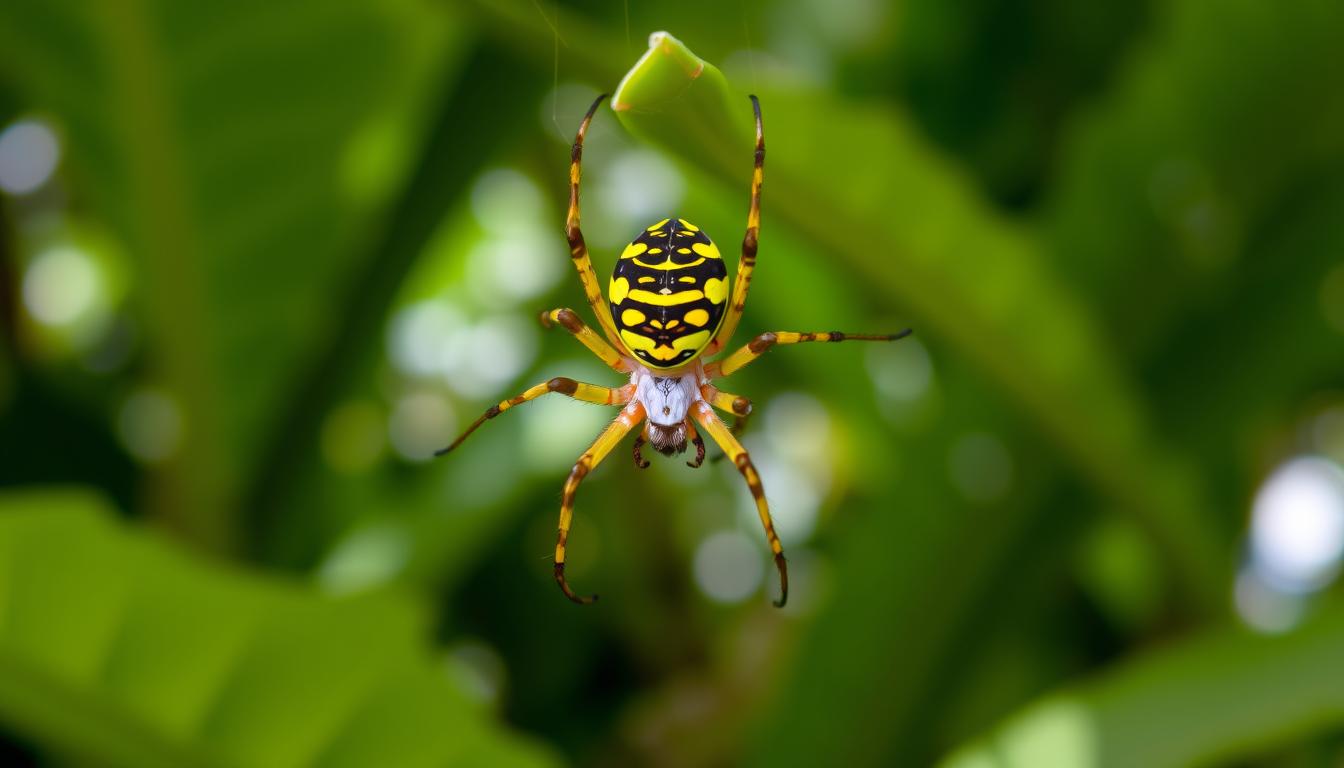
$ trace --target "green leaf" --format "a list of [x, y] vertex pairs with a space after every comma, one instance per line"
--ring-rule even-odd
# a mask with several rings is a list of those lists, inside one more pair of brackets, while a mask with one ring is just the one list
[[182, 768], [187, 766], [490, 765], [541, 766], [554, 761], [537, 747], [505, 733], [455, 686], [426, 643], [426, 615], [413, 603], [386, 594], [334, 599], [305, 586], [198, 560], [153, 536], [117, 522], [99, 499], [79, 490], [9, 492], [0, 497], [0, 721], [53, 753], [113, 766]]
[[445, 12], [406, 0], [273, 3], [255, 0], [217, 5], [138, 0], [113, 5], [66, 0], [18, 0], [0, 6], [0, 70], [34, 107], [50, 114], [66, 138], [67, 168], [84, 200], [77, 201], [116, 234], [133, 270], [135, 310], [145, 335], [150, 382], [166, 389], [185, 415], [184, 443], [155, 495], [162, 515], [200, 543], [227, 548], [234, 537], [231, 519], [243, 481], [310, 353], [331, 331], [347, 281], [355, 280], [361, 261], [378, 255], [360, 246], [383, 202], [404, 173], [431, 78], [455, 50]]
[[1182, 766], [1232, 762], [1344, 722], [1344, 689], [1336, 672], [1344, 665], [1344, 611], [1336, 607], [1291, 634], [1280, 636], [1255, 635], [1245, 630], [1222, 630], [1134, 660], [1089, 683], [1052, 696], [1027, 707], [980, 740], [957, 751], [941, 764], [946, 768], [1008, 768], [1012, 766], [1090, 768], [1113, 766]]
[[[656, 32], [650, 37], [648, 50], [630, 70], [613, 93], [611, 106], [628, 130], [650, 143], [683, 150], [687, 155], [706, 152], [712, 154], [714, 164], [730, 168], [740, 164], [743, 154], [740, 148], [753, 146], [750, 113], [742, 108], [744, 101], [729, 89], [722, 73], [712, 64], [700, 58], [667, 32]], [[667, 119], [669, 115], [682, 117], [678, 119]]]

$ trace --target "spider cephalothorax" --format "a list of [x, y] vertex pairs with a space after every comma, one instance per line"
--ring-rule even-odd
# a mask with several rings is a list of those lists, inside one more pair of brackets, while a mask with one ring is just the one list
[[[721, 255], [709, 236], [685, 219], [670, 216], [647, 227], [621, 252], [609, 285], [609, 304], [603, 298], [580, 227], [579, 190], [583, 139], [603, 96], [597, 97], [581, 123], [571, 152], [570, 199], [566, 228], [571, 254], [588, 300], [606, 339], [594, 332], [571, 309], [555, 309], [541, 314], [543, 325], [563, 327], [615, 371], [630, 375], [627, 385], [612, 388], [556, 377], [491, 407], [439, 455], [450, 452], [485, 421], [514, 406], [554, 391], [585, 402], [623, 406], [619, 414], [576, 463], [564, 486], [554, 564], [555, 579], [566, 596], [578, 603], [592, 602], [597, 596], [579, 597], [565, 580], [565, 555], [577, 488], [587, 474], [632, 430], [644, 423], [632, 446], [636, 465], [647, 467], [640, 448], [646, 442], [668, 457], [685, 451], [689, 440], [696, 448], [696, 458], [687, 465], [698, 468], [704, 460], [705, 446], [696, 425], [705, 430], [739, 469], [751, 491], [780, 576], [781, 595], [775, 604], [783, 607], [788, 595], [787, 569], [782, 546], [775, 533], [761, 480], [750, 458], [736, 438], [752, 409], [749, 399], [721, 391], [711, 383], [749, 364], [775, 345], [817, 341], [894, 340], [910, 333], [870, 334], [766, 332], [730, 354], [706, 364], [703, 359], [723, 351], [741, 319], [756, 260], [765, 151], [759, 102], [751, 96], [757, 133], [747, 226], [735, 282], [731, 287]], [[714, 407], [736, 416], [731, 430], [713, 411]]]

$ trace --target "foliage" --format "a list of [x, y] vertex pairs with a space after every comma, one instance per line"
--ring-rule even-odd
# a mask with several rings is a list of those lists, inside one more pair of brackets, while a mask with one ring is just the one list
[[316, 766], [476, 764], [530, 766], [549, 764], [540, 751], [509, 743], [501, 733], [484, 725], [481, 709], [453, 687], [424, 648], [425, 614], [405, 601], [377, 595], [332, 600], [296, 584], [238, 573], [222, 565], [205, 563], [110, 519], [105, 505], [86, 493], [33, 491], [7, 494], [0, 502], [0, 569], [6, 574], [0, 614], [0, 713], [58, 753], [83, 761], [116, 766], [312, 765]]

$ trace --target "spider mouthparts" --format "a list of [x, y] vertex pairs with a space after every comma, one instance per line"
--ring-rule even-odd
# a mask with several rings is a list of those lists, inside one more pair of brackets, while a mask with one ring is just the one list
[[668, 425], [660, 425], [649, 422], [647, 431], [649, 441], [658, 452], [666, 456], [671, 456], [684, 452], [687, 446], [686, 430], [684, 424]]
[[657, 448], [660, 453], [666, 456], [671, 456], [679, 454], [685, 451], [687, 445], [684, 441], [678, 444], [661, 446]]

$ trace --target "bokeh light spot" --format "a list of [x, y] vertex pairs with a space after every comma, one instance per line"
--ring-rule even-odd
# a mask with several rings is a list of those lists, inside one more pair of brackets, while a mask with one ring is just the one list
[[443, 372], [445, 363], [444, 349], [446, 341], [466, 326], [464, 315], [453, 305], [441, 300], [420, 302], [400, 309], [393, 317], [389, 325], [387, 341], [389, 358], [401, 372], [416, 376], [430, 376]]
[[60, 159], [60, 145], [55, 133], [49, 125], [40, 120], [31, 118], [15, 122], [0, 133], [0, 189], [14, 195], [30, 194], [46, 183], [56, 169]]
[[520, 222], [513, 232], [483, 241], [473, 248], [469, 256], [469, 275], [476, 294], [494, 298], [497, 304], [501, 301], [512, 303], [534, 298], [551, 288], [569, 268], [567, 264], [570, 258], [563, 237], [556, 236], [553, 228], [543, 234], [534, 221]]
[[1344, 551], [1344, 470], [1329, 460], [1316, 456], [1305, 456], [1292, 459], [1274, 471], [1257, 492], [1253, 505], [1250, 535], [1251, 568], [1270, 586], [1281, 591], [1298, 593], [1314, 591], [1328, 584], [1338, 573], [1341, 555]]
[[118, 412], [116, 423], [117, 434], [129, 453], [141, 461], [150, 464], [160, 463], [169, 459], [179, 450], [184, 434], [184, 420], [182, 410], [176, 398], [164, 391], [151, 388], [143, 388], [134, 392], [126, 398]]
[[711, 535], [701, 542], [695, 552], [693, 569], [696, 581], [703, 592], [714, 601], [725, 603], [739, 603], [755, 592], [760, 587], [764, 573], [764, 563], [761, 548], [744, 534], [736, 531], [722, 531]]
[[536, 356], [538, 327], [534, 321], [518, 315], [499, 315], [481, 320], [459, 342], [455, 352], [462, 357], [454, 364], [454, 374], [446, 382], [456, 391], [471, 398], [498, 394], [500, 388], [520, 375], [532, 362]]
[[395, 404], [388, 422], [388, 437], [395, 451], [405, 459], [416, 462], [426, 462], [433, 458], [434, 451], [447, 445], [455, 435], [456, 421], [455, 414], [447, 401], [442, 396], [428, 392], [418, 392], [401, 397]]
[[1286, 632], [1298, 624], [1304, 615], [1305, 601], [1302, 595], [1283, 592], [1268, 584], [1254, 568], [1244, 568], [1239, 572], [1234, 586], [1233, 599], [1236, 612], [1245, 624], [1256, 631], [1271, 634]]
[[928, 392], [933, 378], [932, 364], [927, 350], [919, 340], [912, 336], [893, 344], [878, 344], [868, 345], [866, 351], [866, 364], [875, 386], [880, 394], [893, 400], [907, 402], [918, 400]]
[[507, 668], [501, 655], [493, 647], [482, 641], [474, 639], [467, 639], [458, 642], [447, 651], [447, 662], [449, 674], [464, 692], [483, 704], [492, 705], [498, 702], [507, 680]]
[[[804, 541], [815, 531], [825, 490], [812, 473], [781, 456], [772, 446], [754, 443], [750, 451], [765, 488], [776, 533], [789, 545]], [[743, 482], [739, 471], [728, 461], [720, 463], [729, 483], [737, 490], [739, 518], [746, 525], [759, 525], [759, 516], [754, 499], [748, 486]]]
[[374, 524], [359, 529], [346, 536], [328, 555], [317, 571], [318, 582], [331, 593], [342, 594], [370, 588], [389, 582], [400, 573], [408, 561], [412, 546], [408, 533], [402, 527], [389, 524]]
[[770, 441], [783, 456], [799, 469], [807, 471], [818, 481], [829, 485], [832, 438], [831, 418], [825, 406], [814, 396], [800, 392], [785, 392], [773, 398], [765, 409], [763, 419], [766, 432]]
[[478, 179], [471, 190], [471, 209], [479, 224], [490, 233], [506, 235], [518, 227], [520, 221], [535, 222], [541, 218], [545, 207], [540, 189], [529, 177], [514, 169], [495, 169], [484, 173]]
[[25, 273], [23, 281], [23, 301], [30, 315], [39, 322], [52, 327], [67, 327], [84, 318], [97, 304], [101, 283], [99, 271], [87, 253], [70, 245], [61, 245], [42, 252], [35, 257]]
[[618, 215], [632, 231], [670, 215], [678, 214], [685, 192], [685, 183], [679, 171], [661, 155], [647, 150], [633, 150], [620, 153], [598, 183], [599, 199], [605, 211]]

